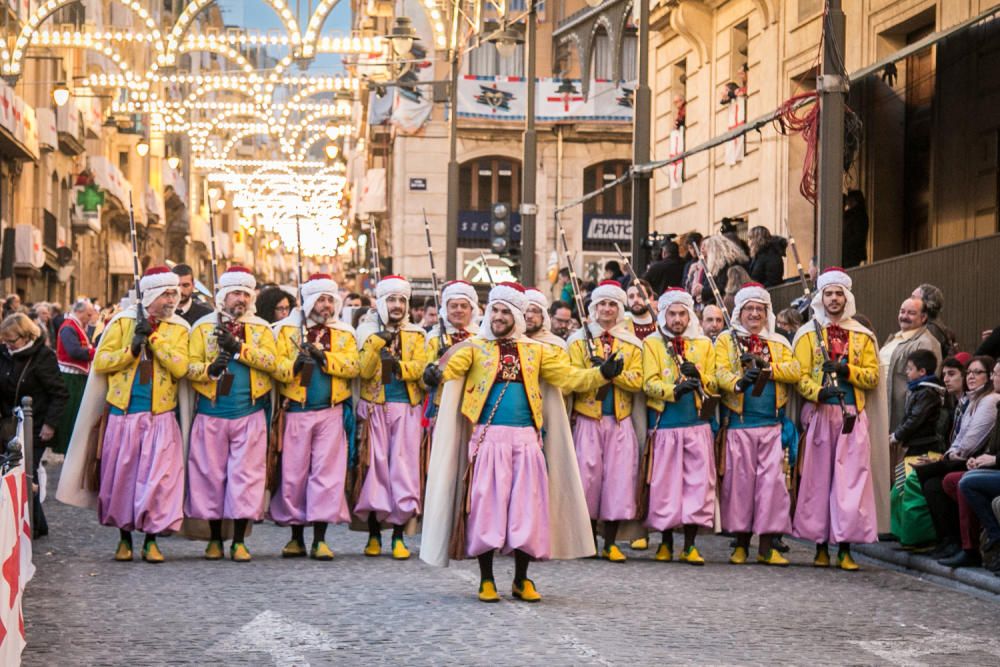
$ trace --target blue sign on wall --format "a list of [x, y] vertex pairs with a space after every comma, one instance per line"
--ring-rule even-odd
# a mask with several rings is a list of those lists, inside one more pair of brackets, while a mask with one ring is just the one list
[[[491, 218], [490, 211], [460, 211], [458, 221], [459, 225], [458, 236], [460, 240], [488, 240], [490, 236], [489, 227]], [[512, 240], [516, 242], [520, 241], [521, 233], [521, 222], [519, 213], [511, 212], [512, 230]]]

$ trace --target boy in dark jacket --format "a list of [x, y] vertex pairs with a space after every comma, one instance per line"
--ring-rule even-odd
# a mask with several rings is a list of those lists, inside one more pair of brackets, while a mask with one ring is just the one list
[[904, 369], [908, 380], [908, 389], [904, 407], [904, 417], [890, 437], [890, 443], [901, 445], [905, 457], [924, 455], [932, 451], [940, 451], [941, 443], [937, 430], [937, 424], [945, 392], [944, 384], [935, 375], [937, 360], [929, 350], [919, 349], [909, 355]]
[[901, 450], [894, 471], [894, 482], [891, 494], [891, 530], [905, 548], [919, 548], [933, 542], [936, 536], [919, 480], [912, 468], [912, 462], [923, 455], [938, 458], [943, 445], [937, 430], [937, 424], [945, 393], [944, 386], [934, 373], [938, 361], [930, 350], [913, 351], [907, 358], [905, 369], [908, 385], [903, 418], [896, 429], [890, 436], [890, 447]]

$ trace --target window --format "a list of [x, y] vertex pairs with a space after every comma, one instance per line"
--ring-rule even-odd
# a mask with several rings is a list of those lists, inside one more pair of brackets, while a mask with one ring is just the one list
[[553, 62], [553, 76], [557, 78], [572, 78], [573, 74], [573, 51], [574, 47], [571, 41], [564, 41], [557, 45]]
[[497, 157], [486, 157], [470, 161], [460, 166], [460, 209], [470, 211], [489, 211], [494, 202], [505, 202], [510, 204], [513, 211], [519, 208], [520, 162], [509, 158]]
[[623, 81], [628, 82], [636, 81], [638, 77], [637, 57], [638, 53], [638, 39], [636, 31], [627, 31], [623, 37], [621, 52], [621, 77]]
[[731, 65], [731, 80], [737, 82], [741, 88], [746, 88], [746, 76], [749, 66], [749, 39], [748, 20], [744, 20], [733, 27], [731, 38], [731, 51], [730, 55]]
[[119, 154], [118, 166], [121, 171], [126, 174], [128, 173], [129, 155], [128, 150], [124, 151], [120, 151]]
[[[626, 181], [612, 189], [597, 196], [584, 203], [584, 215], [593, 214], [615, 216], [631, 216], [631, 181]], [[630, 163], [624, 160], [617, 160], [599, 163], [586, 168], [584, 172], [584, 192], [591, 192], [626, 174]]]
[[510, 57], [501, 57], [495, 45], [491, 43], [484, 43], [469, 52], [468, 65], [468, 74], [474, 76], [504, 76], [519, 77], [523, 76], [524, 57], [524, 49], [523, 44], [518, 44]]
[[614, 61], [614, 55], [611, 40], [607, 33], [603, 28], [599, 28], [595, 34], [592, 44], [592, 65], [591, 78], [595, 80], [609, 80], [613, 77]]

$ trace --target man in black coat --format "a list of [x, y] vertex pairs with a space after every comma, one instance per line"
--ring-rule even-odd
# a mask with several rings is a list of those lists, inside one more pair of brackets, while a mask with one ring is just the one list
[[650, 283], [655, 294], [661, 294], [669, 287], [682, 286], [685, 263], [679, 256], [679, 249], [676, 242], [669, 240], [663, 244], [661, 258], [650, 265], [643, 278]]
[[175, 313], [192, 325], [206, 315], [213, 312], [211, 308], [194, 298], [194, 286], [193, 269], [187, 264], [176, 264], [171, 271], [179, 277], [180, 299]]

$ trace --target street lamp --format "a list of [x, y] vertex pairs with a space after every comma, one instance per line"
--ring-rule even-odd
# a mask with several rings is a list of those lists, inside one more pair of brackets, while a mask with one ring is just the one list
[[61, 107], [68, 103], [71, 94], [69, 89], [65, 82], [58, 82], [52, 90], [52, 100], [57, 107]]
[[325, 129], [325, 133], [328, 139], [332, 141], [336, 139], [340, 132], [338, 125], [332, 122], [331, 122], [326, 125]]
[[391, 31], [383, 37], [388, 40], [391, 46], [392, 51], [399, 57], [404, 57], [410, 54], [413, 46], [414, 42], [419, 41], [419, 37], [412, 25], [411, 18], [404, 16], [399, 16], [395, 18]]
[[339, 154], [339, 149], [337, 145], [333, 143], [328, 143], [325, 148], [325, 152], [327, 159], [331, 160], [335, 160]]
[[146, 157], [150, 150], [150, 146], [148, 140], [144, 137], [138, 141], [135, 147], [137, 154], [141, 157]]
[[524, 42], [521, 33], [511, 26], [505, 26], [505, 28], [492, 36], [487, 40], [495, 45], [500, 56], [506, 58], [513, 56], [516, 50], [517, 45]]

